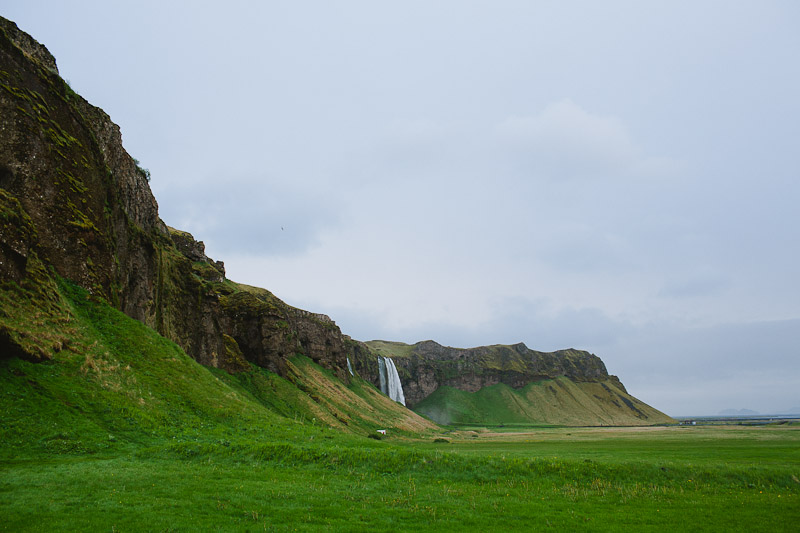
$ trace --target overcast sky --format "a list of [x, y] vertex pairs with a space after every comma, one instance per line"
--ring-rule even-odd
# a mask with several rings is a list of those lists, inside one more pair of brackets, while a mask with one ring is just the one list
[[163, 220], [205, 241], [209, 256], [225, 261], [229, 279], [270, 289], [289, 304], [330, 315], [346, 334], [361, 340], [435, 341], [457, 347], [523, 342], [539, 351], [573, 347], [597, 353], [634, 395], [671, 415], [714, 414], [725, 408], [746, 408], [765, 413], [800, 409], [800, 65], [800, 4], [793, 1], [549, 2], [515, 1], [121, 2], [1, 0], [0, 12], [49, 48], [73, 88], [120, 124], [126, 149], [149, 170]]

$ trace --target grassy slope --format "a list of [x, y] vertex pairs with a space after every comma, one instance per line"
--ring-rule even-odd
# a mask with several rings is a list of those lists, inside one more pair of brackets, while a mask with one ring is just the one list
[[[40, 333], [33, 305], [5, 306], [8, 302], [21, 301], [18, 288], [7, 286], [1, 291], [6, 325], [12, 322], [9, 317], [16, 316], [16, 333], [25, 334], [25, 322], [32, 323], [26, 334], [32, 345], [50, 346], [62, 336], [70, 341], [43, 363], [32, 363], [16, 358], [0, 358], [0, 390], [4, 401], [0, 405], [0, 438], [7, 444], [0, 452], [0, 456], [47, 452], [95, 453], [133, 445], [159, 445], [168, 442], [247, 439], [252, 428], [257, 428], [262, 438], [293, 442], [332, 426], [363, 436], [378, 426], [416, 432], [432, 431], [435, 426], [377, 393], [374, 388], [357, 378], [349, 389], [307, 359], [299, 358], [292, 363], [294, 384], [259, 368], [233, 376], [198, 365], [173, 343], [65, 281], [51, 294], [61, 333]], [[53, 326], [52, 317], [41, 323]]]
[[437, 426], [381, 394], [369, 383], [357, 376], [351, 377], [351, 385], [345, 385], [327, 370], [315, 364], [305, 356], [297, 356], [288, 361], [289, 377], [288, 381], [255, 366], [251, 372], [232, 375], [219, 371], [214, 372], [219, 378], [273, 411], [295, 420], [317, 423], [321, 425], [364, 435], [375, 433], [377, 429], [390, 429], [392, 434], [418, 435], [438, 430]]
[[[443, 424], [475, 424], [490, 425], [513, 424], [578, 425], [638, 425], [670, 422], [669, 418], [617, 388], [611, 380], [602, 383], [586, 382], [573, 382], [565, 377], [531, 383], [518, 391], [504, 384], [493, 385], [472, 393], [449, 387], [441, 387], [415, 407], [415, 411]], [[638, 418], [640, 413], [646, 415], [647, 419]]]
[[[561, 377], [555, 379], [532, 382], [518, 391], [502, 383], [487, 387], [473, 393], [446, 386], [441, 387], [414, 407], [414, 411], [442, 424], [469, 424], [492, 425], [509, 424], [580, 425], [643, 425], [675, 422], [671, 418], [628, 394], [617, 386], [612, 379], [601, 383], [589, 382], [574, 382], [567, 378]], [[524, 363], [521, 356], [511, 345], [489, 346], [479, 362], [481, 368], [524, 371]], [[399, 342], [375, 340], [365, 343], [374, 351], [386, 357], [402, 358], [410, 356], [415, 346]], [[568, 358], [579, 356], [575, 350], [564, 350], [562, 356]]]
[[271, 426], [282, 422], [280, 417], [239, 395], [187, 356], [176, 346], [140, 323], [129, 318], [101, 302], [95, 302], [81, 289], [65, 283], [60, 287], [65, 296], [63, 304], [70, 312], [71, 344], [47, 362], [34, 364], [17, 359], [2, 360], [0, 370], [4, 400], [2, 410], [2, 439], [10, 445], [2, 452], [16, 454], [23, 452], [64, 451], [97, 452], [133, 443], [142, 444], [175, 438], [181, 439], [203, 434], [204, 426], [213, 424], [218, 432], [230, 434], [248, 425]]
[[[371, 530], [375, 531], [546, 528], [592, 530], [666, 529], [789, 530], [798, 518], [799, 433], [796, 428], [739, 434], [721, 447], [719, 438], [707, 439], [698, 431], [680, 432], [664, 444], [660, 439], [586, 437], [576, 438], [557, 429], [518, 437], [475, 432], [464, 439], [451, 435], [452, 444], [435, 444], [431, 426], [377, 393], [372, 386], [357, 379], [347, 388], [303, 356], [291, 360], [291, 381], [258, 369], [232, 377], [195, 364], [177, 346], [73, 286], [62, 282], [50, 296], [61, 320], [51, 323], [70, 341], [56, 350], [60, 337], [38, 325], [29, 331], [31, 346], [51, 346], [52, 360], [35, 364], [15, 358], [0, 359], [0, 436], [5, 445], [0, 450], [0, 531], [156, 530]], [[379, 442], [362, 436], [378, 425], [395, 428], [393, 442]], [[14, 310], [32, 310], [22, 303], [17, 308], [4, 307], [6, 326]], [[26, 329], [18, 316], [18, 334]], [[410, 439], [422, 431], [423, 440]]]

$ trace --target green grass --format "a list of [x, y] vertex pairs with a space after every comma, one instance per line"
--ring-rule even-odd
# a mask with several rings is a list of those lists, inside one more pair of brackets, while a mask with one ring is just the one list
[[[800, 518], [800, 426], [790, 425], [754, 427], [564, 428], [516, 425], [490, 431], [482, 428], [436, 428], [379, 394], [371, 384], [357, 378], [347, 387], [304, 356], [289, 360], [289, 380], [259, 369], [232, 375], [200, 366], [171, 342], [65, 281], [52, 288], [62, 333], [69, 332], [69, 342], [41, 364], [11, 357], [0, 360], [0, 531], [220, 531], [297, 530], [391, 531], [504, 530], [654, 531], [673, 530], [791, 531]], [[31, 306], [4, 306], [4, 324], [22, 334]], [[29, 331], [31, 346], [54, 343], [44, 321]], [[378, 441], [365, 437], [377, 427], [390, 427], [388, 438]], [[6, 287], [7, 302], [20, 293]]]
[[599, 382], [574, 382], [564, 377], [528, 383], [524, 388], [516, 389], [502, 383], [482, 388], [473, 393], [446, 386], [440, 387], [414, 407], [415, 411], [441, 424], [478, 424], [495, 426], [521, 424], [558, 425], [636, 425], [671, 422], [670, 418], [619, 389], [613, 381]]
[[[61, 319], [68, 326], [70, 340], [66, 347], [43, 363], [36, 364], [16, 358], [0, 358], [0, 439], [9, 445], [0, 449], [0, 459], [7, 454], [53, 452], [95, 453], [156, 442], [234, 441], [257, 433], [260, 439], [291, 441], [317, 436], [332, 426], [357, 434], [350, 436], [359, 441], [378, 428], [392, 428], [400, 432], [429, 433], [435, 426], [386, 398], [365, 382], [357, 378], [349, 388], [305, 357], [298, 357], [289, 362], [291, 381], [256, 367], [235, 375], [199, 365], [172, 342], [73, 285], [62, 281], [58, 285]], [[51, 334], [38, 339], [50, 344]]]
[[408, 357], [413, 353], [414, 345], [410, 345], [401, 342], [376, 340], [366, 342], [367, 346], [380, 355], [384, 357], [394, 358], [399, 357], [401, 358]]
[[[67, 456], [5, 461], [0, 486], [0, 512], [5, 530], [144, 530], [159, 531], [204, 530], [405, 530], [542, 529], [594, 531], [663, 530], [722, 531], [791, 531], [799, 519], [797, 433], [781, 428], [770, 434], [741, 433], [733, 464], [713, 459], [714, 440], [701, 444], [709, 436], [687, 431], [667, 439], [690, 448], [676, 455], [666, 449], [658, 459], [638, 456], [641, 443], [635, 434], [609, 441], [606, 458], [580, 459], [610, 435], [595, 435], [591, 440], [575, 441], [559, 430], [537, 430], [551, 441], [543, 457], [535, 446], [497, 441], [483, 448], [478, 443], [455, 441], [451, 445], [410, 443], [401, 446], [378, 443], [370, 448], [340, 446], [335, 437], [322, 445], [206, 445], [190, 451], [180, 445], [100, 457]], [[774, 452], [794, 451], [782, 463], [757, 466], [763, 442], [783, 442]]]
[[[472, 428], [451, 431], [456, 437], [447, 449], [461, 454], [500, 455], [511, 458], [535, 455], [542, 458], [557, 458], [584, 461], [588, 460], [609, 463], [647, 462], [658, 466], [683, 465], [703, 465], [719, 467], [738, 465], [755, 468], [767, 466], [785, 466], [797, 469], [800, 465], [800, 429], [782, 426], [743, 427], [739, 426], [722, 426], [686, 427], [666, 426], [635, 428], [550, 428], [517, 426], [503, 431]], [[434, 445], [426, 445], [434, 450]]]

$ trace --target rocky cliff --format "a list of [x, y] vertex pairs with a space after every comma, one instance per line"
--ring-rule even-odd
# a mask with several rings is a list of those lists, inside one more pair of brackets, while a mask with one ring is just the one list
[[[49, 321], [46, 301], [56, 301], [53, 280], [59, 277], [71, 280], [174, 341], [199, 362], [233, 372], [247, 368], [250, 362], [284, 375], [286, 358], [301, 353], [333, 371], [341, 379], [347, 382], [345, 340], [335, 323], [326, 317], [292, 308], [265, 290], [240, 285], [225, 279], [224, 264], [207, 258], [203, 245], [187, 233], [168, 228], [158, 216], [158, 206], [148, 184], [149, 175], [123, 148], [120, 130], [104, 112], [77, 95], [59, 75], [56, 62], [48, 50], [7, 20], [0, 17], [0, 274], [9, 305], [40, 308], [44, 323]], [[39, 342], [21, 325], [0, 317], [0, 338], [4, 354], [16, 354], [34, 360], [51, 358], [60, 342]]]
[[201, 364], [237, 373], [256, 365], [289, 378], [289, 359], [301, 354], [330, 371], [344, 383], [349, 383], [348, 356], [358, 374], [378, 386], [378, 355], [394, 358], [410, 407], [438, 391], [450, 388], [472, 393], [501, 383], [517, 389], [539, 381], [563, 377], [573, 382], [610, 382], [625, 390], [597, 356], [572, 349], [549, 353], [532, 351], [523, 344], [465, 349], [448, 348], [429, 340], [412, 346], [385, 342], [361, 343], [346, 337], [329, 317], [288, 306], [267, 290], [238, 284], [226, 278], [224, 264], [206, 256], [203, 243], [190, 234], [167, 226], [158, 216], [158, 206], [149, 186], [149, 175], [123, 148], [120, 130], [104, 112], [77, 95], [59, 75], [53, 55], [13, 23], [0, 17], [0, 305], [0, 357], [18, 357], [36, 361], [47, 360], [71, 345], [71, 313], [59, 293], [59, 280], [67, 279], [178, 344], [188, 354]]
[[441, 424], [480, 425], [529, 424], [582, 425], [648, 425], [674, 422], [671, 418], [630, 395], [617, 377], [608, 373], [602, 361], [590, 352], [571, 349], [548, 352], [533, 351], [523, 344], [486, 346], [467, 349], [447, 347], [430, 340], [411, 345], [395, 342], [371, 341], [362, 344], [353, 352], [359, 374], [377, 384], [377, 366], [374, 361], [379, 357], [391, 357], [400, 375], [407, 406]]
[[[371, 356], [380, 355], [394, 360], [401, 378], [407, 405], [412, 408], [439, 388], [445, 386], [469, 392], [475, 392], [485, 387], [503, 383], [517, 390], [530, 383], [564, 376], [574, 382], [597, 382], [612, 380], [624, 391], [624, 388], [616, 376], [610, 376], [601, 358], [587, 352], [573, 349], [544, 352], [529, 349], [525, 344], [484, 346], [467, 349], [447, 347], [429, 340], [412, 345], [383, 341], [371, 341], [365, 344]], [[361, 355], [356, 362], [360, 373], [373, 380], [373, 371], [369, 359]]]

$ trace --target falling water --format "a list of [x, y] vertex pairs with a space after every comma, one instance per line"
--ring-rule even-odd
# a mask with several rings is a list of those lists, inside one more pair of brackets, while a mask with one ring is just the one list
[[392, 359], [378, 356], [379, 374], [379, 381], [381, 392], [385, 394], [395, 401], [405, 405], [405, 400], [398, 372]]
[[347, 362], [347, 368], [352, 377], [353, 375], [354, 377], [354, 373], [348, 356], [346, 360]]

